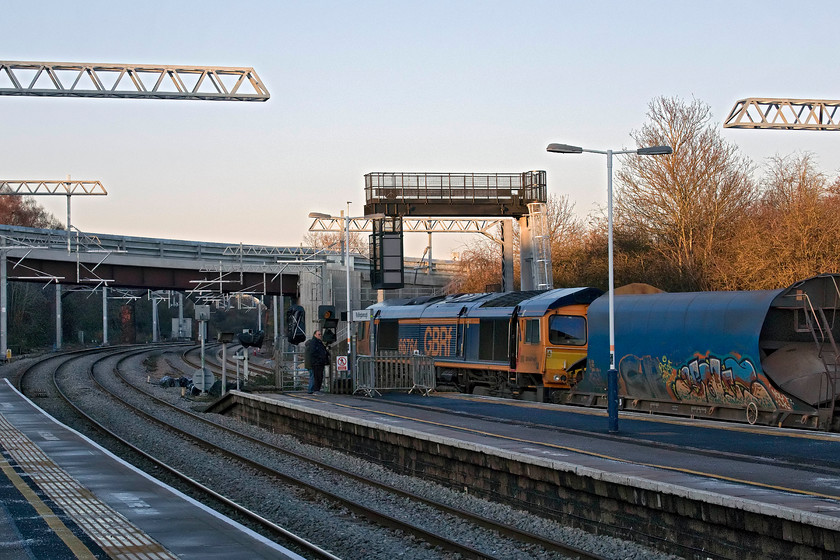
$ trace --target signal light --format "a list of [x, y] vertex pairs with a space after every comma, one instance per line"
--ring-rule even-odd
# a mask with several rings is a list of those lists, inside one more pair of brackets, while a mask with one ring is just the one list
[[322, 340], [326, 346], [336, 342], [336, 330], [339, 321], [336, 313], [336, 309], [334, 305], [319, 305], [318, 312], [322, 333]]
[[338, 319], [334, 305], [320, 305], [318, 309], [319, 319], [323, 327], [330, 328], [335, 328], [338, 323]]

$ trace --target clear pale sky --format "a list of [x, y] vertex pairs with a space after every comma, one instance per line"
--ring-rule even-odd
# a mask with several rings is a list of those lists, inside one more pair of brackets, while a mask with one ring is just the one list
[[[837, 47], [829, 16], [837, 10], [835, 2], [697, 2], [433, 1], [332, 2], [8, 1], [4, 5], [1, 60], [252, 66], [272, 94], [267, 103], [149, 100], [0, 97], [0, 179], [101, 179], [109, 196], [73, 198], [72, 222], [83, 231], [165, 238], [274, 245], [298, 245], [308, 228], [310, 210], [338, 214], [350, 200], [352, 216], [364, 212], [363, 174], [375, 171], [515, 172], [546, 169], [550, 193], [568, 194], [583, 216], [606, 202], [606, 168], [604, 156], [547, 154], [546, 144], [557, 141], [597, 149], [634, 148], [630, 133], [644, 125], [649, 102], [660, 95], [703, 100], [719, 126], [737, 100], [747, 97], [840, 98], [840, 75], [832, 63]], [[726, 129], [721, 134], [761, 166], [769, 156], [812, 152], [822, 170], [833, 177], [840, 169], [840, 133]], [[439, 234], [434, 241], [436, 258], [446, 258], [464, 242]], [[67, 213], [64, 197], [38, 197], [63, 222]], [[419, 255], [426, 243], [425, 235], [407, 235], [407, 254]]]

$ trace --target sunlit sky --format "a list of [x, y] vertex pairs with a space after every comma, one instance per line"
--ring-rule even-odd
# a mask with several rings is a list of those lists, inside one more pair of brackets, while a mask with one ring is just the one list
[[[659, 95], [707, 102], [719, 127], [737, 100], [747, 97], [840, 99], [840, 75], [831, 64], [837, 43], [827, 16], [837, 10], [831, 2], [687, 2], [445, 1], [411, 2], [163, 1], [124, 2], [110, 1], [7, 2], [3, 11], [2, 60], [254, 67], [271, 94], [267, 103], [26, 97], [0, 96], [0, 179], [100, 179], [110, 194], [106, 197], [75, 197], [72, 203], [72, 223], [82, 231], [190, 240], [298, 246], [309, 226], [309, 211], [337, 214], [351, 201], [351, 216], [363, 214], [365, 173], [377, 171], [515, 172], [546, 169], [549, 193], [568, 195], [582, 216], [606, 204], [606, 169], [604, 156], [548, 154], [544, 147], [554, 141], [598, 149], [634, 148], [630, 133], [644, 126], [649, 103]], [[760, 166], [771, 156], [810, 151], [823, 171], [833, 176], [840, 170], [840, 135], [830, 133], [721, 129], [722, 136]], [[435, 258], [448, 258], [466, 239], [445, 234], [434, 238]], [[38, 197], [62, 222], [66, 217], [65, 197]], [[408, 234], [406, 252], [418, 257], [427, 243], [425, 235]]]

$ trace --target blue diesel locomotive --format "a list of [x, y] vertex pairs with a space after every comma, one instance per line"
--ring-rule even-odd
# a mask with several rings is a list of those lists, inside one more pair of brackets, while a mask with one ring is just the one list
[[[784, 289], [763, 291], [680, 293], [626, 293], [640, 290], [616, 290], [614, 314], [620, 406], [625, 410], [734, 420], [772, 425], [836, 430], [835, 406], [838, 396], [838, 339], [840, 335], [840, 275], [828, 274], [804, 280]], [[448, 387], [466, 393], [589, 406], [606, 406], [606, 373], [609, 367], [608, 296], [595, 288], [563, 288], [550, 291], [467, 294], [384, 302], [371, 306], [371, 320], [359, 324], [358, 350], [361, 355], [421, 354], [434, 357], [438, 388]]]

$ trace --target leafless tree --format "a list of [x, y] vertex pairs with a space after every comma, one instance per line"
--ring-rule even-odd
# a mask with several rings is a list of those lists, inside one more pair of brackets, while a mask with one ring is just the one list
[[[8, 287], [9, 305], [9, 348], [26, 349], [47, 346], [50, 342], [49, 316], [50, 304], [41, 285], [21, 282], [10, 282]], [[2, 195], [0, 199], [0, 223], [19, 226], [58, 229], [64, 227], [58, 220], [35, 201], [34, 196]]]
[[[465, 249], [456, 255], [459, 262], [461, 271], [457, 281], [449, 288], [452, 292], [485, 291], [486, 286], [501, 283], [501, 233], [492, 239], [486, 238], [477, 238], [465, 245]], [[546, 214], [552, 261], [562, 262], [566, 255], [581, 244], [581, 237], [585, 231], [584, 221], [574, 213], [574, 204], [567, 195], [552, 195], [548, 197], [546, 205]], [[518, 286], [520, 277], [519, 260], [520, 237], [518, 224], [515, 222], [513, 244], [514, 284]], [[553, 264], [553, 274], [555, 278], [555, 284], [565, 278], [564, 270]]]
[[0, 198], [0, 223], [8, 225], [16, 225], [29, 227], [61, 229], [63, 226], [60, 221], [47, 211], [35, 201], [34, 197], [29, 196], [9, 195], [2, 195]]
[[840, 182], [831, 180], [817, 168], [811, 154], [771, 157], [762, 182], [763, 194], [750, 213], [748, 219], [719, 262], [720, 287], [728, 289], [770, 289], [788, 286], [794, 282], [820, 273], [840, 271], [840, 239], [837, 234], [840, 229]]
[[471, 293], [488, 291], [492, 285], [501, 283], [501, 246], [489, 238], [483, 237], [476, 237], [474, 241], [469, 242], [462, 251], [453, 255], [459, 266], [459, 273], [446, 289], [447, 293]]
[[[303, 239], [304, 246], [338, 252], [342, 251], [344, 246], [345, 234], [342, 232], [308, 232]], [[350, 233], [350, 252], [354, 254], [360, 254], [366, 257], [369, 257], [369, 241], [368, 236], [356, 233]]]
[[668, 156], [623, 156], [617, 175], [615, 210], [617, 218], [624, 226], [641, 234], [670, 266], [680, 289], [709, 289], [712, 284], [709, 274], [715, 253], [738, 232], [737, 225], [756, 197], [757, 189], [751, 177], [753, 167], [750, 161], [720, 137], [717, 127], [710, 124], [710, 108], [698, 100], [687, 103], [679, 99], [660, 97], [650, 102], [647, 125], [631, 134], [638, 146], [670, 145], [675, 153]]

